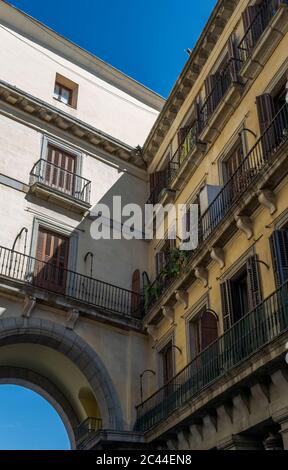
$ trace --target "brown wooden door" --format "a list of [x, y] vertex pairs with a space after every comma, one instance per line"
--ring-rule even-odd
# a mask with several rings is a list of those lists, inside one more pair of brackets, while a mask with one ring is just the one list
[[164, 384], [167, 384], [173, 377], [173, 349], [171, 341], [164, 349], [162, 353], [163, 359], [163, 380]]
[[202, 315], [201, 318], [201, 350], [203, 350], [207, 348], [210, 344], [217, 340], [218, 336], [218, 329], [217, 320], [215, 316], [210, 312], [206, 310]]
[[76, 168], [75, 156], [71, 155], [60, 150], [54, 147], [49, 145], [48, 148], [48, 153], [47, 157], [46, 168], [44, 172], [44, 176], [45, 184], [55, 188], [62, 192], [69, 194], [74, 194], [75, 188], [75, 166]]
[[140, 272], [139, 270], [135, 270], [132, 276], [132, 292], [131, 305], [132, 315], [136, 315], [140, 313], [139, 311], [140, 305]]
[[69, 248], [69, 239], [63, 236], [46, 230], [42, 228], [39, 229], [36, 256], [36, 260], [34, 273], [34, 284], [39, 287], [58, 293], [65, 293], [67, 274], [66, 270], [67, 268]]

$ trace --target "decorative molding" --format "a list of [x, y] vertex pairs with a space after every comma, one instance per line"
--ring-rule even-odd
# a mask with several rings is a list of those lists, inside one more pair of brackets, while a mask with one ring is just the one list
[[250, 407], [250, 400], [246, 393], [243, 392], [233, 398], [233, 404], [235, 407], [240, 409], [243, 414], [248, 413], [249, 416], [251, 412]]
[[35, 297], [27, 296], [26, 296], [24, 300], [24, 304], [22, 312], [22, 317], [26, 318], [30, 318], [31, 314], [34, 309], [36, 305], [37, 301]]
[[170, 306], [164, 306], [166, 305], [162, 306], [162, 310], [164, 317], [166, 317], [171, 323], [172, 326], [175, 322], [175, 312], [174, 308]]
[[189, 295], [187, 291], [181, 290], [176, 290], [175, 293], [176, 300], [182, 304], [183, 306], [184, 304], [185, 309], [187, 309], [189, 305]]
[[[182, 104], [185, 100], [212, 52], [216, 46], [218, 39], [222, 33], [231, 15], [237, 6], [236, 0], [220, 0], [214, 9], [202, 34], [188, 61], [174, 87], [169, 98], [165, 104], [148, 137], [144, 146], [143, 152], [145, 160], [149, 162], [152, 160], [156, 152], [162, 143], [165, 137], [160, 139], [156, 133], [159, 127], [165, 123], [166, 132], [173, 123]], [[181, 99], [179, 99], [179, 92], [181, 89]]]
[[71, 329], [69, 330], [74, 330], [76, 324], [79, 318], [79, 310], [75, 309], [70, 309], [68, 312], [68, 314], [66, 322], [66, 328]]
[[212, 260], [216, 261], [219, 265], [222, 270], [225, 266], [225, 257], [223, 249], [215, 246], [216, 247], [211, 248], [210, 253]]
[[275, 193], [271, 190], [267, 189], [263, 189], [258, 192], [258, 200], [260, 204], [269, 209], [271, 215], [273, 215], [277, 210], [276, 199], [276, 197]]
[[153, 341], [155, 342], [157, 341], [158, 333], [158, 327], [154, 325], [147, 325], [146, 327], [148, 335], [152, 337]]
[[142, 159], [137, 157], [135, 153], [135, 149], [105, 133], [79, 120], [51, 105], [5, 82], [0, 79], [0, 101], [4, 101], [10, 105], [39, 119], [55, 126], [76, 136], [80, 139], [84, 140], [102, 150], [109, 153], [113, 156], [140, 168], [144, 169], [145, 165]]
[[208, 272], [205, 267], [199, 266], [197, 267], [196, 267], [194, 271], [195, 275], [196, 278], [200, 280], [205, 288], [208, 286]]
[[248, 240], [250, 240], [253, 236], [253, 226], [250, 217], [243, 215], [236, 215], [235, 218], [237, 228], [246, 234]]

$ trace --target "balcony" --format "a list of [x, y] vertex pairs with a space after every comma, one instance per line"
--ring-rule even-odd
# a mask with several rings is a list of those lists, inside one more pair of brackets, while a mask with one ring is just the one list
[[175, 195], [176, 190], [180, 190], [189, 179], [199, 160], [205, 152], [207, 146], [198, 139], [198, 133], [199, 125], [197, 121], [195, 121], [192, 126], [188, 129], [185, 137], [181, 145], [180, 145], [171, 159], [163, 173], [163, 179], [150, 194], [147, 204], [158, 204], [162, 198], [164, 203], [165, 196], [173, 198]]
[[240, 72], [241, 76], [250, 79], [255, 79], [260, 72], [279, 43], [288, 30], [288, 4], [287, 0], [263, 0], [261, 6], [257, 14], [240, 42], [238, 47], [243, 65]]
[[42, 300], [41, 292], [51, 294], [47, 300], [52, 303], [61, 305], [65, 308], [65, 299], [68, 303], [68, 307], [75, 308], [75, 303], [83, 309], [87, 306], [92, 307], [93, 317], [97, 313], [107, 319], [112, 320], [116, 320], [139, 321], [142, 317], [142, 299], [140, 295], [136, 293], [65, 268], [52, 262], [45, 262], [19, 252], [4, 247], [0, 247], [0, 282], [3, 284], [8, 284], [18, 288], [23, 289], [31, 295]]
[[93, 418], [89, 417], [79, 425], [75, 431], [75, 438], [77, 446], [77, 449], [85, 448], [87, 444], [87, 441], [94, 437], [95, 433], [96, 433], [102, 429], [102, 420], [99, 418]]
[[164, 386], [137, 407], [137, 420], [135, 426], [135, 430], [145, 432], [165, 420], [176, 410], [179, 416], [180, 409], [193, 399], [203, 390], [208, 387], [258, 351], [287, 331], [288, 325], [288, 280], [280, 288], [235, 324], [206, 349], [204, 350]]
[[59, 166], [55, 165], [44, 159], [40, 159], [34, 166], [30, 174], [30, 191], [37, 196], [41, 198], [52, 202], [81, 214], [85, 214], [90, 208], [90, 202], [91, 182], [88, 180]]
[[214, 87], [206, 98], [204, 103], [201, 108], [200, 112], [199, 135], [200, 141], [208, 143], [215, 139], [220, 133], [235, 108], [240, 100], [243, 85], [238, 77], [238, 73], [241, 67], [241, 60], [234, 58], [228, 61], [224, 69], [218, 74]]
[[[182, 276], [183, 283], [185, 275], [191, 276], [192, 265], [201, 251], [205, 250], [206, 261], [210, 257], [207, 253], [207, 241], [211, 242], [211, 237], [215, 238], [214, 242], [218, 244], [222, 240], [224, 244], [232, 233], [231, 225], [235, 226], [234, 216], [228, 224], [227, 219], [233, 211], [240, 203], [244, 206], [246, 202], [243, 196], [250, 190], [255, 198], [256, 184], [264, 174], [271, 172], [271, 167], [277, 163], [276, 157], [288, 140], [288, 104], [286, 103], [278, 113], [266, 130], [251, 149], [242, 161], [240, 165], [219, 192], [216, 197], [199, 219], [198, 230], [198, 248], [184, 255], [175, 263], [175, 259], [168, 261], [167, 265], [152, 284], [145, 288], [145, 310], [147, 317], [165, 302], [169, 300], [168, 290], [173, 292], [180, 287], [178, 280]], [[279, 168], [277, 178], [281, 179], [286, 174]], [[227, 222], [227, 226], [222, 234], [221, 225]]]

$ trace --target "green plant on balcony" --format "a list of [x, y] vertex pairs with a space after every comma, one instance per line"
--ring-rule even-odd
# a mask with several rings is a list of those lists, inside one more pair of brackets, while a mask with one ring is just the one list
[[145, 311], [147, 311], [152, 302], [159, 298], [165, 286], [166, 281], [176, 278], [187, 263], [188, 259], [188, 252], [175, 248], [169, 252], [168, 260], [164, 268], [160, 272], [158, 277], [155, 282], [151, 284], [147, 284], [144, 288], [144, 301]]
[[155, 282], [151, 284], [147, 284], [144, 288], [144, 307], [145, 311], [147, 311], [152, 301], [154, 301], [160, 296], [161, 292], [161, 288], [159, 282], [156, 280]]
[[168, 279], [176, 277], [181, 271], [186, 264], [188, 259], [188, 255], [186, 251], [180, 250], [178, 248], [174, 248], [174, 249], [170, 251], [167, 264], [165, 266], [160, 273], [159, 278], [164, 281]]

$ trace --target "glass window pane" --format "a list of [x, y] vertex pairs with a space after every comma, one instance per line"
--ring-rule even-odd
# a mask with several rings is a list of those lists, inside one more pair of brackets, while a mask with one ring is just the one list
[[63, 89], [62, 87], [61, 94], [61, 101], [66, 104], [69, 104], [70, 96], [70, 91], [66, 89]]
[[60, 87], [56, 82], [54, 90], [54, 97], [58, 99], [59, 99], [60, 91]]

